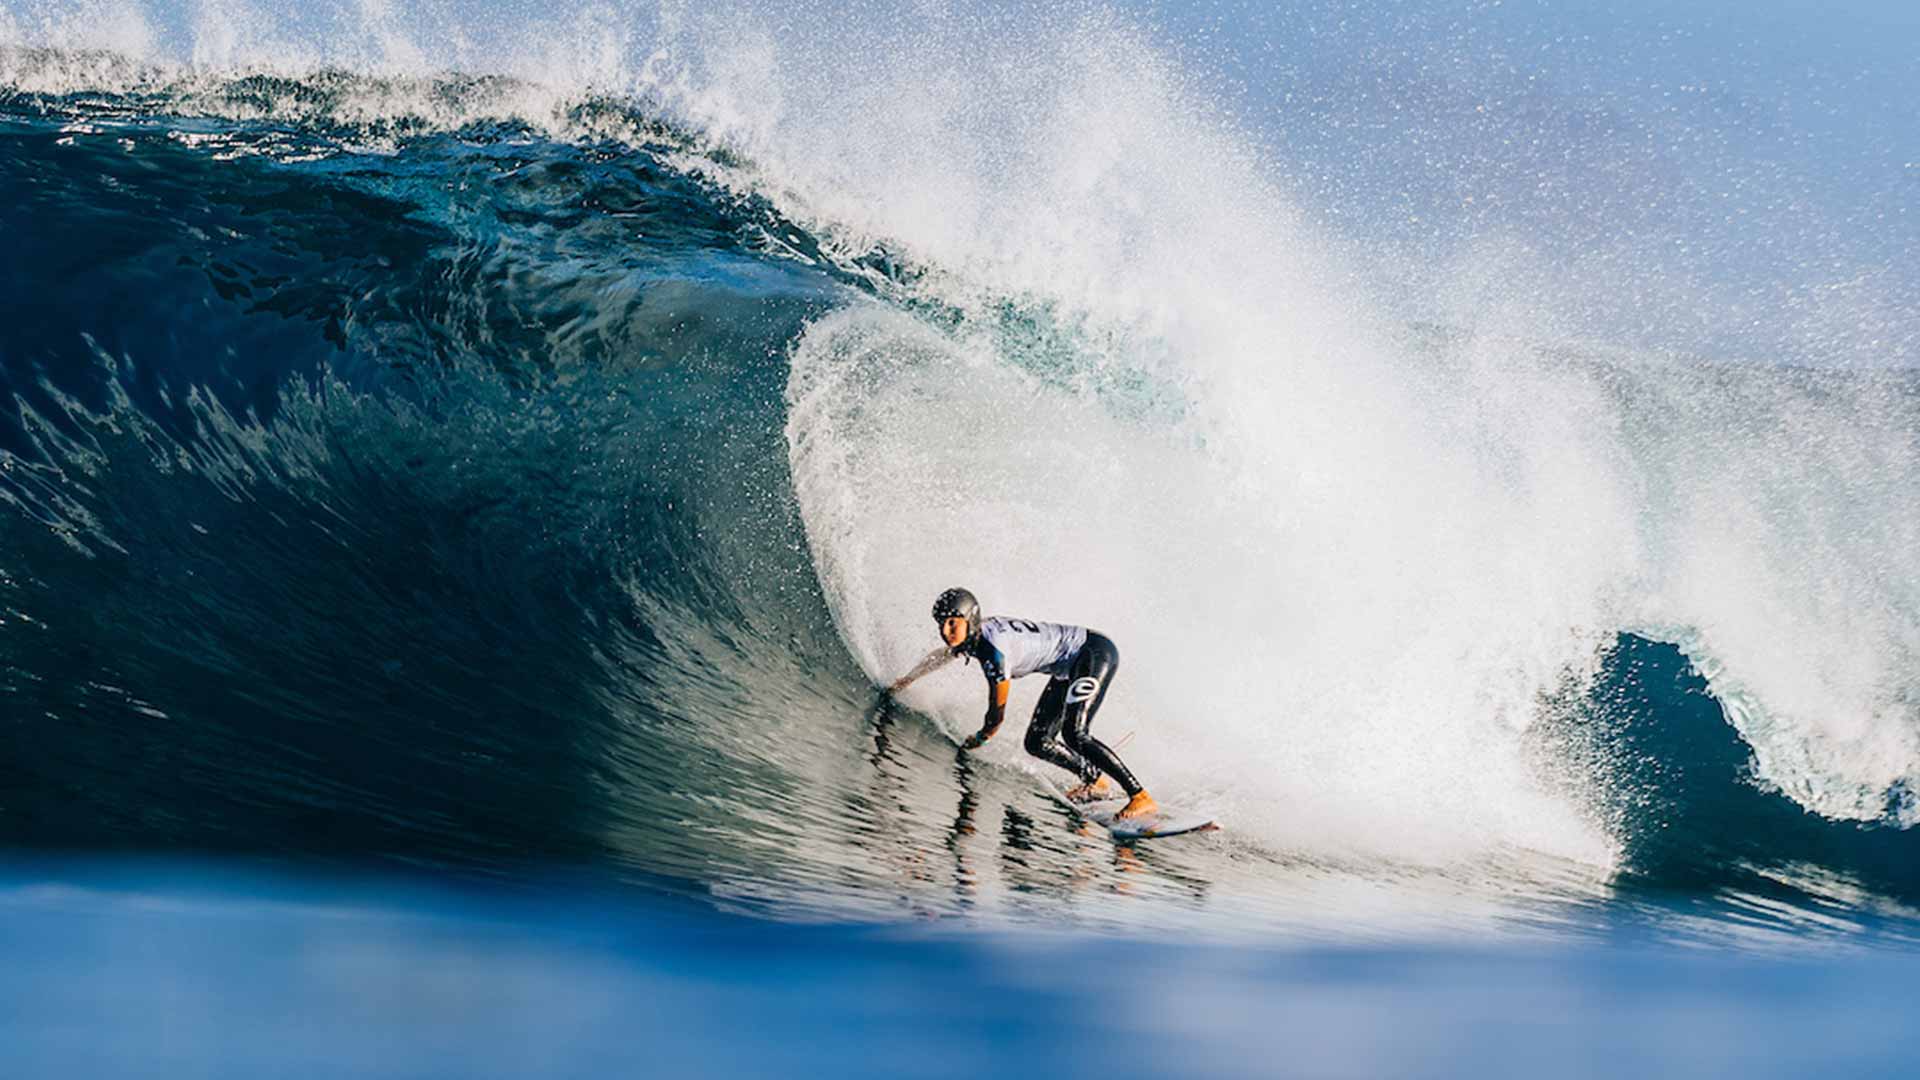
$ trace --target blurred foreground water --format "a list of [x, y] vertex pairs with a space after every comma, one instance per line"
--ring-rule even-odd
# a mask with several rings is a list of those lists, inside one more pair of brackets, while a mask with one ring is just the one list
[[954, 920], [882, 925], [798, 925], [717, 910], [670, 895], [457, 891], [394, 878], [314, 879], [218, 864], [100, 861], [8, 866], [0, 899], [0, 1031], [9, 1077], [440, 1077], [698, 1075], [964, 1076], [1022, 1074], [1397, 1076], [1526, 1075], [1910, 1076], [1920, 1050], [1909, 993], [1920, 963], [1907, 949], [1798, 948], [1785, 952], [1671, 944], [1628, 928], [1593, 940], [1473, 945], [1290, 945], [995, 931]]

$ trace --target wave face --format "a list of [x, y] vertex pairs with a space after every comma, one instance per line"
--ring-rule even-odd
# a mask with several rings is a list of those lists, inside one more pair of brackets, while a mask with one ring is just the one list
[[342, 153], [325, 138], [231, 124], [114, 123], [108, 136], [75, 133], [84, 120], [10, 117], [4, 170], [9, 236], [6, 389], [19, 408], [4, 424], [7, 576], [5, 659], [17, 781], [49, 815], [8, 814], [11, 839], [34, 844], [161, 844], [575, 854], [601, 851], [611, 812], [592, 784], [683, 793], [747, 783], [752, 754], [699, 755], [700, 739], [674, 741], [669, 757], [633, 756], [628, 777], [607, 742], [709, 713], [749, 717], [752, 686], [812, 687], [809, 670], [846, 676], [797, 535], [776, 419], [785, 374], [774, 345], [834, 301], [840, 282], [754, 251], [761, 220], [751, 207], [723, 204], [644, 150], [555, 145], [506, 128], [434, 136], [396, 156]]
[[[877, 12], [859, 28], [784, 33], [751, 11], [580, 15], [509, 50], [363, 10], [346, 36], [207, 4], [181, 23], [127, 9], [103, 23], [49, 9], [0, 24], [0, 390], [0, 703], [0, 840], [14, 847], [197, 850], [402, 861], [497, 876], [555, 864], [837, 915], [902, 909], [1134, 919], [1075, 902], [1089, 891], [1142, 892], [1180, 911], [1345, 920], [1357, 891], [1406, 920], [1576, 921], [1649, 902], [1810, 927], [1920, 896], [1920, 504], [1920, 395], [1895, 335], [1848, 357], [1721, 359], [1614, 345], [1540, 294], [1553, 269], [1505, 248], [1452, 254], [1453, 285], [1411, 302], [1406, 266], [1374, 273], [1362, 244], [1146, 30], [1091, 8], [1024, 22]], [[978, 723], [975, 677], [943, 673], [892, 707], [872, 691], [928, 649], [927, 598], [964, 581], [998, 611], [1093, 624], [1118, 639], [1128, 664], [1100, 720], [1153, 789], [1231, 823], [1217, 845], [1119, 854], [1043, 796], [1014, 739], [955, 762], [950, 739]]]

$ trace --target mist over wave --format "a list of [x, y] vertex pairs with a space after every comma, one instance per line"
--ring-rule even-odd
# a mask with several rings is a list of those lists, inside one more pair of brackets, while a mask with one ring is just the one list
[[[918, 862], [972, 820], [925, 804], [943, 742], [978, 720], [973, 673], [942, 675], [908, 699], [939, 726], [871, 738], [870, 692], [933, 644], [924, 608], [938, 588], [965, 582], [995, 611], [1091, 624], [1117, 638], [1126, 662], [1101, 722], [1154, 790], [1210, 809], [1265, 855], [1469, 868], [1513, 854], [1696, 884], [1794, 862], [1906, 896], [1920, 746], [1920, 410], [1901, 333], [1832, 339], [1853, 352], [1717, 358], [1608, 342], [1563, 273], [1521, 242], [1464, 246], [1440, 270], [1376, 265], [1287, 158], [1147, 23], [1108, 8], [1012, 13], [593, 7], [560, 16], [395, 13], [381, 4], [283, 12], [214, 4], [29, 6], [0, 18], [9, 195], [5, 387], [20, 409], [0, 422], [7, 622], [0, 632], [10, 709], [66, 724], [61, 752], [8, 758], [36, 807], [105, 774], [90, 812], [7, 821], [15, 843], [326, 848], [333, 814], [364, 815], [336, 844], [469, 864], [557, 854], [757, 892], [802, 865], [866, 895], [927, 887]], [[1712, 293], [1650, 258], [1636, 292]], [[1724, 806], [1761, 807], [1776, 833], [1746, 833]], [[1016, 738], [987, 754], [1020, 790]], [[1693, 848], [1657, 839], [1679, 820]]]

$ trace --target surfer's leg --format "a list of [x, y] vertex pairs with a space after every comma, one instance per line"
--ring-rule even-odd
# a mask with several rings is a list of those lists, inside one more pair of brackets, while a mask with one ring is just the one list
[[1025, 736], [1025, 748], [1032, 755], [1075, 773], [1084, 782], [1091, 782], [1099, 776], [1098, 768], [1060, 742], [1059, 735], [1064, 714], [1063, 705], [1068, 685], [1066, 680], [1051, 680], [1036, 706]]
[[1119, 659], [1117, 647], [1104, 635], [1090, 632], [1086, 643], [1074, 664], [1063, 701], [1062, 736], [1069, 750], [1084, 758], [1119, 783], [1131, 798], [1141, 792], [1141, 785], [1112, 749], [1090, 734], [1090, 725], [1118, 671]]

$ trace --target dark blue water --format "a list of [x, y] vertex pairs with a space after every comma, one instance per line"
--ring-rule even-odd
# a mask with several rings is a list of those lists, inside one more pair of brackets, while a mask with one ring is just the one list
[[[1116, 844], [1010, 770], [956, 755], [943, 727], [879, 696], [833, 624], [788, 470], [788, 350], [813, 320], [854, 303], [890, 304], [939, 326], [967, 316], [901, 294], [916, 272], [880, 247], [849, 251], [686, 164], [713, 151], [632, 103], [590, 102], [647, 137], [565, 140], [504, 120], [397, 133], [346, 122], [220, 119], [134, 93], [0, 93], [0, 848], [6, 848], [4, 1038], [18, 1075], [592, 1075], [631, 1070], [954, 1075], [1004, 1067], [1336, 1075], [1666, 1071], [1892, 1074], [1914, 1056], [1901, 990], [1912, 977], [1920, 853], [1900, 783], [1874, 820], [1825, 817], [1756, 775], [1754, 752], [1678, 645], [1623, 626], [1586, 683], [1542, 704], [1526, 748], [1544, 777], [1568, 781], [1619, 848], [1603, 869], [1517, 849], [1460, 868], [1294, 849], [1229, 829], [1176, 844]], [[329, 96], [336, 83], [251, 77], [219, 84], [227, 102]]]

